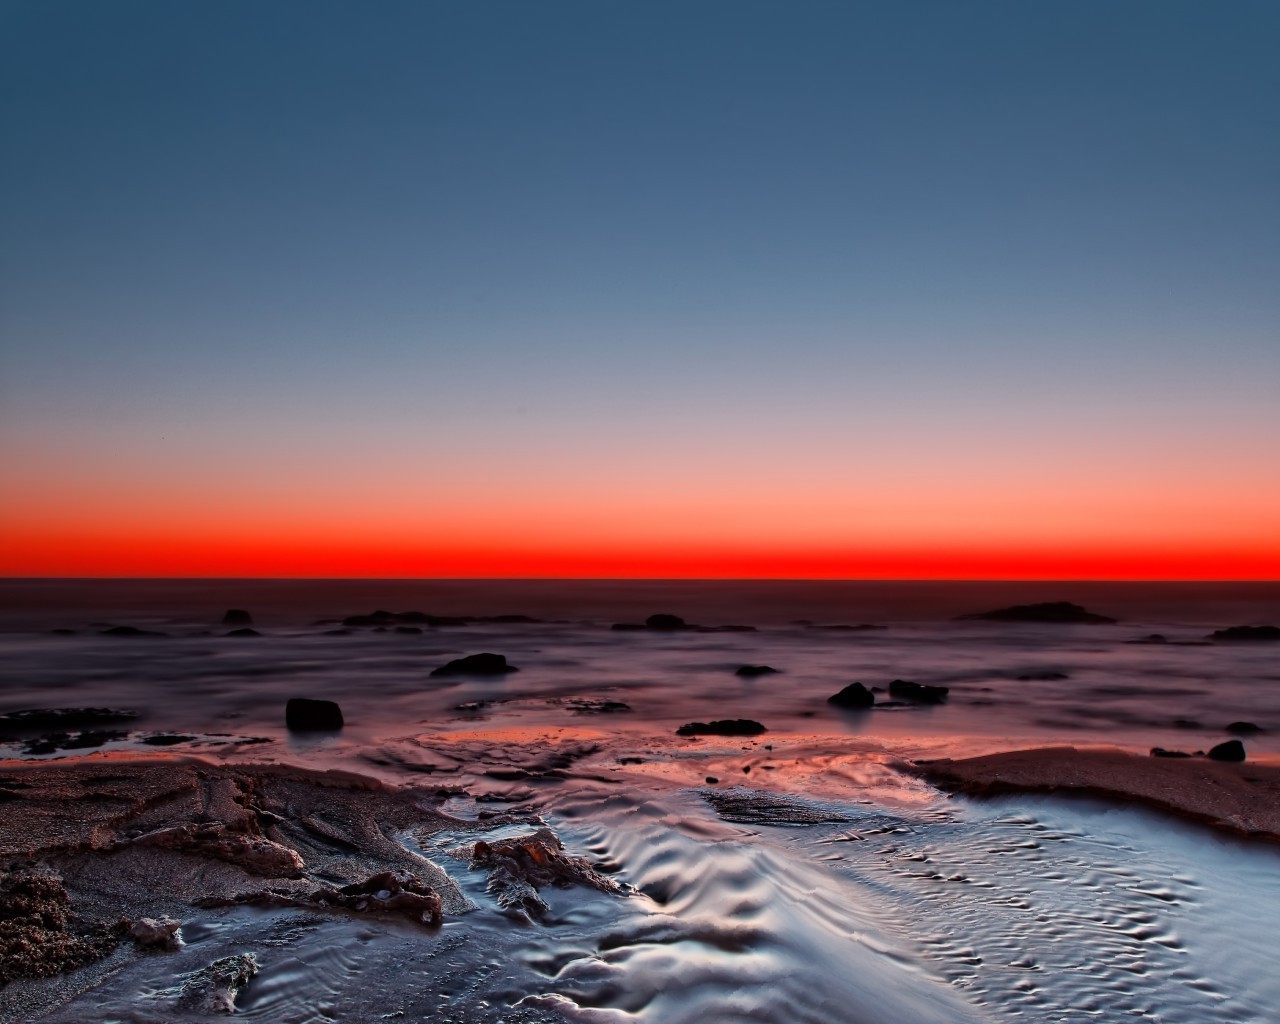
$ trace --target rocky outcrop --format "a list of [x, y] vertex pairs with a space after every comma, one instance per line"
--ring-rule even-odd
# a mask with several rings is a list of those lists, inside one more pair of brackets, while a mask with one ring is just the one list
[[265, 877], [298, 877], [305, 865], [296, 851], [256, 834], [233, 830], [221, 821], [168, 827], [144, 834], [131, 841], [136, 844], [156, 846], [224, 861], [235, 865], [250, 874]]
[[457, 675], [488, 676], [502, 675], [518, 671], [517, 667], [509, 664], [505, 656], [492, 653], [479, 653], [450, 661], [434, 670], [429, 674], [434, 677]]
[[1116, 623], [1117, 619], [1091, 612], [1074, 603], [1060, 601], [1021, 605], [1016, 605], [989, 611], [958, 616], [959, 620], [976, 620], [1008, 622], [1079, 624], [1103, 624]]
[[258, 973], [258, 964], [254, 954], [238, 954], [222, 958], [197, 971], [185, 975], [177, 1004], [178, 1009], [194, 1013], [228, 1015], [236, 1012], [236, 1000], [240, 993]]
[[339, 705], [333, 701], [302, 698], [291, 698], [286, 705], [286, 727], [292, 731], [334, 731], [344, 728], [344, 718]]
[[767, 731], [766, 727], [757, 721], [744, 719], [735, 719], [731, 720], [716, 720], [708, 723], [698, 722], [688, 723], [676, 729], [677, 735], [684, 736], [715, 735], [724, 736], [752, 736], [761, 734]]
[[864, 709], [871, 708], [875, 702], [875, 695], [859, 681], [850, 684], [828, 698], [828, 703], [846, 709]]

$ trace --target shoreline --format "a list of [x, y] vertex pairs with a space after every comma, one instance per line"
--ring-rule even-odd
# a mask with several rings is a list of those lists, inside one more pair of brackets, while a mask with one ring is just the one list
[[1224, 763], [1201, 758], [1172, 759], [1136, 754], [1116, 748], [1079, 749], [1067, 745], [1009, 751], [961, 759], [920, 760], [893, 764], [902, 772], [925, 780], [942, 791], [976, 797], [1034, 793], [1097, 797], [1113, 803], [1137, 803], [1249, 839], [1280, 844], [1280, 766], [1252, 763]]

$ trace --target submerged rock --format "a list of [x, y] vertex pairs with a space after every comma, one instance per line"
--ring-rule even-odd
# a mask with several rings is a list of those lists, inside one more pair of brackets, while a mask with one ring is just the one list
[[780, 671], [768, 665], [744, 665], [735, 670], [735, 675], [744, 678], [755, 678], [766, 675], [776, 674]]
[[253, 625], [253, 618], [249, 611], [242, 609], [228, 609], [224, 614], [221, 621], [221, 625], [232, 627], [247, 627]]
[[888, 687], [890, 695], [896, 698], [916, 703], [937, 704], [946, 701], [949, 693], [949, 687], [929, 685], [903, 680], [893, 680]]
[[258, 973], [259, 966], [254, 954], [238, 954], [222, 958], [197, 971], [185, 975], [177, 1006], [181, 1010], [206, 1014], [233, 1014], [236, 1010], [236, 1000], [239, 994]]
[[735, 719], [731, 720], [716, 720], [708, 723], [698, 722], [688, 723], [676, 729], [677, 735], [684, 736], [711, 735], [732, 736], [749, 736], [758, 735], [767, 731], [766, 727], [757, 721], [744, 719]]
[[430, 675], [434, 677], [453, 675], [500, 675], [518, 671], [518, 667], [508, 664], [505, 656], [487, 652], [467, 656], [450, 661], [444, 665], [433, 670]]
[[828, 703], [847, 709], [864, 709], [872, 707], [875, 702], [875, 695], [860, 682], [853, 682], [828, 698]]
[[302, 698], [291, 698], [286, 705], [286, 727], [292, 731], [334, 731], [344, 728], [344, 719], [339, 705], [333, 701]]
[[959, 620], [978, 620], [1007, 622], [1108, 624], [1118, 622], [1114, 618], [1090, 612], [1081, 606], [1070, 602], [1060, 601], [1011, 606], [989, 611], [958, 616]]
[[1209, 749], [1207, 756], [1213, 760], [1227, 762], [1244, 762], [1246, 758], [1246, 751], [1241, 741], [1237, 739], [1232, 739], [1219, 744]]
[[1216, 641], [1280, 641], [1280, 627], [1272, 625], [1244, 625], [1221, 629], [1210, 634], [1209, 639]]

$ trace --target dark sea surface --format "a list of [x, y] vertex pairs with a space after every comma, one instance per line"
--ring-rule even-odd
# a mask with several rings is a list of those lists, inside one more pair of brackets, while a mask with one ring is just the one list
[[[1045, 1021], [1274, 1022], [1280, 1001], [1271, 930], [1280, 910], [1278, 852], [1134, 808], [1028, 797], [979, 802], [947, 798], [888, 766], [893, 760], [1059, 744], [1208, 749], [1238, 720], [1262, 727], [1244, 740], [1251, 759], [1280, 763], [1280, 643], [1207, 643], [1214, 629], [1280, 622], [1280, 584], [411, 581], [0, 581], [0, 715], [31, 708], [107, 707], [137, 716], [70, 741], [94, 745], [46, 750], [19, 735], [0, 748], [7, 759], [174, 755], [332, 767], [456, 791], [451, 807], [464, 820], [491, 806], [532, 805], [576, 852], [611, 864], [639, 893], [626, 900], [574, 889], [555, 894], [550, 924], [515, 929], [464, 876], [477, 909], [428, 938], [391, 928], [375, 936], [346, 923], [304, 935], [284, 960], [267, 958], [240, 1011], [248, 1020], [627, 1021]], [[158, 958], [130, 965], [47, 1020], [163, 1021], [174, 964]], [[955, 617], [1017, 603], [1070, 600], [1119, 623], [1068, 625], [957, 621]], [[235, 909], [184, 931], [190, 957], [238, 948], [263, 931], [263, 914]], [[534, 620], [415, 626], [421, 633], [342, 626], [341, 619], [378, 610], [464, 617], [524, 616]], [[348, 725], [338, 734], [289, 734], [282, 710], [292, 696], [339, 701]], [[520, 670], [497, 678], [431, 677], [445, 661], [481, 651], [503, 654]], [[724, 718], [758, 719], [769, 731], [755, 738], [677, 738], [678, 725]], [[951, 688], [945, 704], [893, 706], [886, 689], [895, 678]], [[880, 690], [875, 710], [843, 713], [825, 699], [854, 680]], [[753, 631], [617, 631], [659, 612], [706, 627], [753, 626]], [[227, 608], [247, 609], [260, 636], [232, 637], [220, 622]], [[744, 664], [769, 664], [778, 674], [738, 678]], [[773, 820], [759, 812], [758, 793], [779, 801]], [[116, 625], [165, 635], [105, 636]]]

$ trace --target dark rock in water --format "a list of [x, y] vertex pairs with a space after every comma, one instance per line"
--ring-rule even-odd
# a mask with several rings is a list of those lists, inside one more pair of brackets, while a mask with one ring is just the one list
[[56, 628], [50, 631], [54, 635], [66, 636], [77, 635], [77, 630], [66, 628]]
[[252, 615], [246, 610], [242, 609], [228, 609], [222, 618], [221, 624], [225, 626], [234, 627], [253, 626], [253, 621]]
[[1017, 681], [1060, 681], [1070, 678], [1069, 674], [1058, 671], [1035, 671], [1016, 676]]
[[85, 730], [74, 734], [63, 732], [56, 733], [29, 740], [24, 745], [24, 752], [33, 755], [41, 755], [53, 753], [60, 750], [69, 750], [98, 748], [109, 742], [126, 738], [128, 733], [117, 730]]
[[1191, 758], [1193, 755], [1184, 751], [1170, 750], [1160, 747], [1153, 747], [1150, 751], [1151, 756], [1165, 758]]
[[809, 629], [844, 632], [860, 632], [888, 630], [888, 626], [866, 623], [856, 624], [845, 624], [841, 623], [831, 624], [820, 624], [807, 620], [796, 620], [795, 624], [804, 626]]
[[1209, 635], [1209, 639], [1216, 641], [1280, 641], [1280, 627], [1269, 625], [1245, 625], [1226, 628], [1216, 631]]
[[422, 627], [406, 625], [397, 625], [394, 629], [394, 633], [406, 635], [421, 635], [423, 632]]
[[145, 630], [132, 626], [114, 626], [101, 630], [102, 635], [121, 637], [163, 637], [168, 635], [158, 631]]
[[1244, 762], [1246, 758], [1245, 748], [1239, 739], [1232, 739], [1219, 744], [1209, 749], [1207, 757], [1217, 761], [1232, 762]]
[[708, 784], [714, 785], [719, 783], [719, 779], [714, 776], [705, 776], [705, 783]]
[[687, 624], [682, 617], [671, 614], [658, 613], [649, 616], [644, 623], [647, 629], [682, 629], [687, 628]]
[[889, 694], [896, 698], [917, 703], [937, 704], [946, 701], [949, 691], [948, 687], [921, 684], [904, 680], [893, 680], [889, 686]]
[[684, 736], [711, 735], [732, 736], [749, 736], [758, 735], [767, 731], [766, 727], [757, 721], [744, 719], [735, 719], [731, 720], [716, 720], [708, 723], [698, 722], [688, 723], [676, 729], [677, 735]]
[[293, 731], [335, 731], [343, 728], [344, 721], [340, 706], [333, 701], [301, 698], [288, 699], [286, 707], [286, 727]]
[[240, 992], [258, 974], [258, 964], [253, 954], [239, 954], [219, 959], [205, 967], [186, 975], [176, 1004], [178, 1009], [206, 1015], [211, 1014], [230, 1015], [236, 1012], [236, 1000]]
[[225, 635], [228, 637], [247, 638], [260, 637], [263, 635], [253, 628], [245, 627], [231, 630]]
[[1097, 624], [1116, 623], [1116, 619], [1090, 612], [1081, 606], [1068, 602], [1045, 602], [1028, 605], [1017, 605], [985, 612], [958, 616], [962, 620], [978, 620], [1008, 622], [1054, 623], [1084, 623]]
[[828, 703], [847, 709], [863, 709], [872, 707], [875, 702], [875, 695], [860, 682], [854, 682], [828, 698]]
[[1266, 730], [1252, 722], [1242, 721], [1237, 721], [1229, 724], [1225, 727], [1225, 731], [1234, 735], [1246, 736], [1259, 734]]
[[450, 661], [444, 665], [433, 670], [430, 676], [467, 675], [478, 675], [483, 676], [500, 675], [517, 671], [517, 667], [509, 665], [505, 656], [491, 653], [479, 653]]
[[139, 717], [136, 711], [104, 708], [58, 708], [54, 709], [27, 709], [0, 715], [0, 738], [11, 738], [51, 729], [68, 729], [130, 721]]
[[744, 678], [755, 678], [761, 676], [772, 674], [776, 674], [780, 671], [768, 665], [744, 665], [735, 670], [735, 675]]
[[164, 733], [141, 737], [141, 742], [148, 745], [161, 746], [170, 746], [192, 741], [196, 739], [194, 735]]
[[752, 791], [736, 790], [703, 792], [701, 797], [725, 820], [739, 824], [785, 826], [827, 824], [848, 822], [849, 818], [837, 812], [827, 810], [794, 798]]
[[603, 875], [582, 858], [564, 854], [562, 843], [551, 829], [541, 828], [531, 834], [509, 839], [475, 842], [471, 854], [471, 867], [489, 870], [488, 890], [505, 910], [522, 911], [532, 917], [542, 918], [550, 911], [537, 891], [549, 885], [559, 886], [582, 885], [608, 894], [621, 895], [625, 892], [622, 886]]
[[565, 702], [567, 707], [576, 714], [609, 714], [629, 712], [633, 709], [626, 702], [607, 700], [571, 699]]

